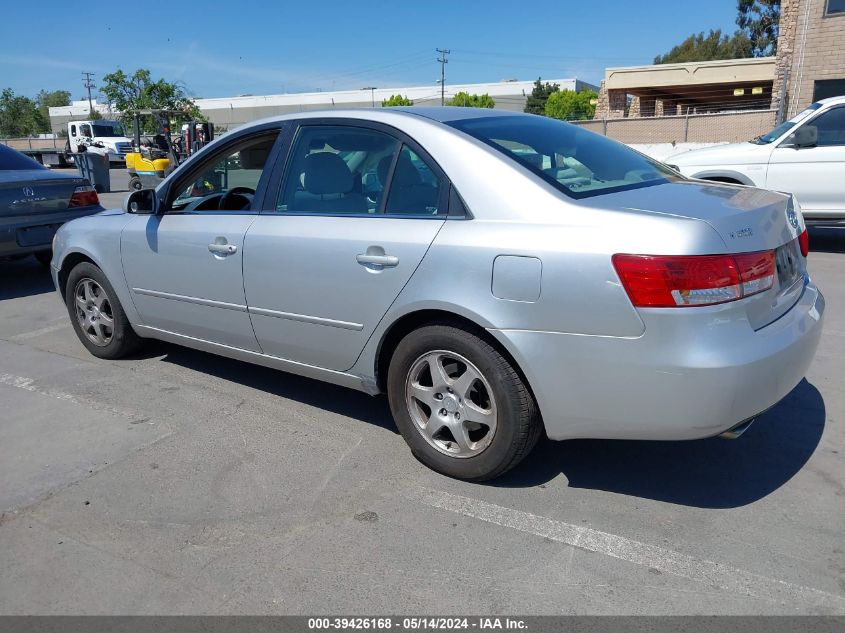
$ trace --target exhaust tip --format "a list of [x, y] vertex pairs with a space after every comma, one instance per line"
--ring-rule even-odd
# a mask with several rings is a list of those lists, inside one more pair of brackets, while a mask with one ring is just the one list
[[744, 421], [718, 435], [721, 439], [738, 439], [752, 424], [755, 421], [756, 417]]

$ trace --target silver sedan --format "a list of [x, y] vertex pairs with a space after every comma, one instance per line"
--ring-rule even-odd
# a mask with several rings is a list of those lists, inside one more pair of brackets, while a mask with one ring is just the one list
[[545, 117], [463, 108], [384, 109], [301, 113], [255, 122], [219, 138], [177, 169], [156, 189], [131, 193], [124, 208], [73, 221], [57, 231], [52, 274], [82, 344], [95, 356], [115, 359], [134, 351], [145, 337], [159, 339], [388, 397], [397, 425], [415, 456], [435, 470], [462, 479], [481, 480], [501, 475], [528, 454], [543, 431], [550, 439], [593, 438], [672, 440], [739, 435], [757, 415], [783, 398], [803, 378], [819, 342], [825, 301], [805, 270], [808, 244], [802, 215], [792, 197], [748, 187], [697, 182], [602, 136]]

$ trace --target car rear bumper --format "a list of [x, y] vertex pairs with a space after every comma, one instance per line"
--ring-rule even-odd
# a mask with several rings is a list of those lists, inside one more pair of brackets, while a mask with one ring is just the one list
[[17, 216], [9, 218], [0, 218], [0, 257], [4, 257], [27, 254], [51, 249], [51, 242], [56, 230], [63, 224], [74, 219], [91, 215], [103, 211], [103, 207], [98, 206], [69, 209], [58, 212], [27, 216]]
[[669, 310], [644, 310], [645, 334], [635, 338], [602, 337], [531, 331], [499, 330], [489, 331], [507, 347], [523, 370], [537, 399], [550, 439], [597, 438], [655, 440], [682, 440], [715, 436], [768, 409], [782, 399], [802, 380], [815, 354], [821, 333], [825, 301], [817, 287], [806, 279], [804, 290], [796, 304], [775, 322], [755, 331], [746, 320], [735, 316], [739, 311], [717, 307], [683, 315], [679, 320]]

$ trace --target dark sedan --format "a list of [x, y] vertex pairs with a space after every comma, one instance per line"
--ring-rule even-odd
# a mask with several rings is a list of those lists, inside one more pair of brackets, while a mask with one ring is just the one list
[[48, 265], [51, 257], [51, 241], [58, 227], [69, 220], [93, 214], [102, 211], [97, 193], [86, 179], [80, 177], [75, 173], [64, 173], [51, 171], [32, 159], [0, 143], [0, 259], [15, 259], [33, 253], [43, 264]]

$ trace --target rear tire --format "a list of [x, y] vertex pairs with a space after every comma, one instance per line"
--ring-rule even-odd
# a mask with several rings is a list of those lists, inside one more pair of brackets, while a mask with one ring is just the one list
[[137, 191], [142, 189], [143, 187], [140, 177], [136, 176], [132, 176], [129, 180], [129, 187], [130, 191]]
[[82, 343], [92, 355], [106, 359], [118, 359], [134, 352], [141, 346], [142, 340], [133, 330], [112, 286], [100, 268], [88, 262], [82, 262], [73, 268], [70, 272], [65, 290], [65, 301], [74, 330]]
[[463, 480], [482, 481], [498, 477], [518, 464], [532, 450], [540, 436], [542, 428], [533, 396], [517, 371], [497, 349], [475, 333], [459, 325], [444, 323], [425, 326], [408, 334], [399, 344], [393, 354], [388, 371], [387, 390], [392, 414], [401, 433], [418, 460], [437, 472]]

